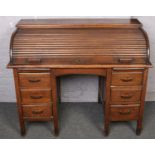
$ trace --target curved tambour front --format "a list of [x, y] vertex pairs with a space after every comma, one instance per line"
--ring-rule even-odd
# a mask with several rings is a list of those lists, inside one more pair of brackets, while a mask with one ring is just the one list
[[12, 40], [12, 53], [11, 57], [13, 64], [66, 64], [102, 64], [145, 64], [148, 58], [148, 54], [147, 52], [148, 48], [147, 41], [144, 34], [140, 28], [93, 28], [83, 29], [85, 28], [67, 29], [60, 28], [58, 29], [41, 29], [18, 29], [17, 30]]

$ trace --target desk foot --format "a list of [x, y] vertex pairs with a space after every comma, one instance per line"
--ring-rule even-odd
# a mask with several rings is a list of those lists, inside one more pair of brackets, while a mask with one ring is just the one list
[[104, 129], [106, 130], [104, 130], [104, 135], [107, 136], [109, 135], [109, 130]]
[[27, 130], [23, 129], [21, 131], [21, 136], [25, 136], [26, 135], [26, 131]]
[[102, 104], [102, 101], [100, 96], [98, 96], [98, 104]]
[[139, 136], [141, 134], [142, 130], [143, 129], [136, 129], [136, 135]]
[[59, 135], [59, 130], [57, 129], [54, 130], [54, 135], [57, 136]]

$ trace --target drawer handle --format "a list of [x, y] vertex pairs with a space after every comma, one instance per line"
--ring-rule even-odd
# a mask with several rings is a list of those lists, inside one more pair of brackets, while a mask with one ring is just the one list
[[29, 80], [29, 82], [33, 83], [42, 81], [40, 80]]
[[29, 96], [33, 99], [40, 99], [44, 97], [41, 96]]
[[129, 82], [133, 80], [133, 78], [128, 78], [124, 79], [120, 79], [124, 82]]
[[122, 115], [127, 115], [131, 114], [131, 113], [130, 109], [129, 111], [125, 112], [120, 111], [119, 114]]
[[32, 111], [33, 114], [41, 114], [45, 111], [41, 110], [43, 111]]
[[129, 99], [132, 98], [132, 95], [121, 95], [121, 98], [125, 99]]
[[119, 61], [121, 63], [132, 63], [134, 59], [132, 58], [120, 58]]
[[33, 63], [41, 63], [42, 60], [39, 58], [30, 58], [26, 60], [28, 61], [26, 62]]

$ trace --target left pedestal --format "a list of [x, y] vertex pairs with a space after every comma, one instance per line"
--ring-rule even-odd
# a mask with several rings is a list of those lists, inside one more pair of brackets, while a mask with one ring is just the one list
[[[53, 118], [53, 112], [52, 93], [52, 81], [51, 74], [50, 70], [47, 69], [43, 70], [29, 70], [23, 69], [25, 70], [19, 69], [13, 69], [14, 75], [15, 85], [16, 91], [17, 105], [18, 109], [20, 126], [21, 130], [21, 134], [24, 135], [26, 130], [25, 129], [25, 121], [51, 121]], [[55, 128], [54, 132], [55, 130], [57, 135], [57, 131]]]

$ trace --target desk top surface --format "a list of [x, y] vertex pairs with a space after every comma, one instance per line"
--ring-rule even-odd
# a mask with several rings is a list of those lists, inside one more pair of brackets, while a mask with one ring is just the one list
[[136, 19], [112, 19], [94, 18], [96, 19], [90, 18], [67, 18], [59, 19], [61, 18], [56, 19], [52, 18], [54, 19], [23, 19], [18, 22], [16, 26], [18, 28], [137, 28], [142, 26], [142, 24]]

